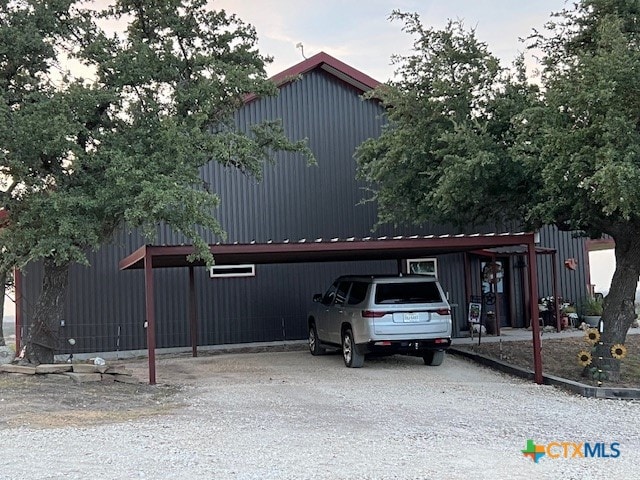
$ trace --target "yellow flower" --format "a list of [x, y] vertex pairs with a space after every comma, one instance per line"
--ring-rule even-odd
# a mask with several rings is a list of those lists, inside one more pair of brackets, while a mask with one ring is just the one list
[[611, 348], [611, 354], [613, 358], [620, 360], [626, 357], [627, 353], [627, 348], [622, 344], [614, 344]]
[[600, 339], [600, 335], [599, 331], [595, 328], [591, 328], [586, 331], [585, 337], [586, 341], [592, 344], [594, 344], [598, 343]]
[[585, 367], [591, 364], [592, 360], [592, 356], [591, 353], [585, 350], [583, 350], [578, 353], [578, 359], [580, 364]]

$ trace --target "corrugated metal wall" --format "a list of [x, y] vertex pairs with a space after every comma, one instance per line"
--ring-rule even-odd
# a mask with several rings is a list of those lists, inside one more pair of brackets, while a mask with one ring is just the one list
[[[560, 232], [554, 227], [547, 226], [540, 230], [540, 246], [557, 249], [558, 295], [573, 303], [579, 302], [587, 296], [587, 273], [588, 259], [584, 238], [577, 238], [569, 232]], [[552, 296], [552, 255], [540, 255], [537, 262], [538, 274], [538, 288], [540, 297]], [[569, 258], [576, 258], [579, 267], [574, 271], [564, 268], [564, 261]]]
[[[316, 70], [304, 75], [303, 79], [283, 87], [278, 97], [257, 100], [244, 107], [236, 117], [240, 129], [260, 120], [282, 118], [285, 130], [291, 139], [307, 138], [318, 162], [317, 166], [308, 166], [300, 156], [279, 154], [275, 164], [266, 165], [262, 183], [213, 161], [203, 169], [203, 176], [223, 201], [215, 214], [228, 234], [227, 242], [273, 241], [341, 237], [362, 237], [370, 235], [376, 220], [375, 204], [360, 202], [366, 195], [363, 183], [355, 181], [354, 150], [365, 139], [380, 135], [382, 110], [376, 102], [362, 100], [357, 91], [323, 71]], [[305, 338], [306, 334], [306, 313], [313, 294], [323, 291], [336, 276], [347, 273], [396, 273], [397, 262], [342, 263], [277, 265], [257, 265], [254, 278], [210, 279], [204, 267], [196, 270], [200, 344], [220, 344]], [[144, 243], [138, 235], [120, 233], [113, 243], [90, 255], [91, 268], [75, 266], [71, 272], [66, 324], [62, 337], [76, 339], [75, 352], [111, 351], [145, 348], [143, 274], [139, 271], [117, 271], [118, 261]], [[155, 270], [155, 282], [158, 347], [188, 346], [187, 291], [188, 268]], [[466, 326], [463, 255], [438, 256], [438, 267], [442, 284], [453, 304], [457, 332]], [[40, 290], [41, 272], [39, 265], [31, 265], [25, 280], [25, 314], [27, 322]], [[581, 241], [562, 236], [557, 237], [545, 229], [543, 243], [561, 249], [582, 261]], [[404, 235], [416, 233], [452, 233], [451, 227], [428, 225], [422, 228], [394, 228], [385, 225], [376, 231], [375, 235]], [[577, 272], [562, 272], [563, 291], [579, 291], [587, 281]], [[179, 244], [187, 241], [161, 225], [158, 229], [158, 244]], [[494, 226], [459, 231], [465, 233], [496, 231]], [[542, 279], [548, 274], [542, 262], [539, 266]], [[209, 235], [209, 242], [222, 240]], [[62, 351], [71, 350], [64, 344]]]

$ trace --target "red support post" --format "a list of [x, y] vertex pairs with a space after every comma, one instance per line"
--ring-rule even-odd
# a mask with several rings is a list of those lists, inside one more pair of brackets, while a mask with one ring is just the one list
[[539, 316], [538, 304], [536, 300], [538, 298], [537, 275], [535, 244], [531, 241], [527, 246], [528, 262], [529, 266], [528, 271], [529, 275], [530, 301], [531, 324], [533, 335], [534, 378], [536, 384], [543, 384], [542, 368], [541, 347]]
[[145, 298], [147, 329], [148, 362], [149, 378], [149, 385], [156, 385], [156, 375], [155, 352], [156, 347], [155, 328], [154, 290], [153, 278], [152, 255], [148, 248], [145, 251], [144, 261], [145, 281]]
[[189, 307], [188, 311], [190, 322], [190, 328], [192, 352], [193, 358], [198, 356], [197, 348], [198, 344], [198, 335], [197, 312], [197, 307], [195, 285], [195, 277], [193, 265], [189, 265]]
[[[495, 300], [495, 328], [496, 328], [495, 332], [496, 336], [501, 336], [500, 327], [500, 302], [498, 296], [498, 289], [497, 274], [493, 281], [496, 283], [491, 283]], [[492, 258], [492, 263], [497, 264], [496, 256], [494, 255]], [[504, 284], [503, 286], [503, 293], [504, 291]]]

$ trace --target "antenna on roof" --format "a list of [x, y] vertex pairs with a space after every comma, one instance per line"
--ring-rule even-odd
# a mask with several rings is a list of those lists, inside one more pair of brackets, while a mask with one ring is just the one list
[[299, 48], [304, 59], [308, 59], [307, 58], [304, 54], [304, 47], [302, 43], [303, 42], [300, 42], [296, 44], [296, 48]]

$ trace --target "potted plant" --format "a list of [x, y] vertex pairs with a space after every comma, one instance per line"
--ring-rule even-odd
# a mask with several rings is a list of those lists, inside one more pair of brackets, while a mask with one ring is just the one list
[[597, 299], [592, 297], [588, 297], [582, 302], [581, 309], [584, 321], [591, 327], [597, 327], [601, 317], [603, 310], [602, 300]]

